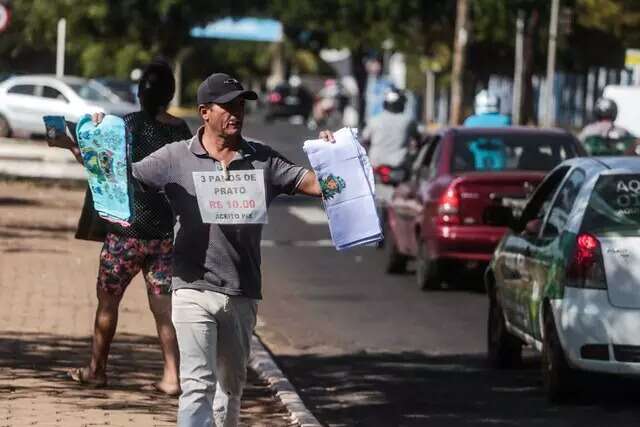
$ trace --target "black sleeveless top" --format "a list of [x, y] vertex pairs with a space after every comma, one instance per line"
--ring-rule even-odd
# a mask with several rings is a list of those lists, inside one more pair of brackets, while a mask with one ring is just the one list
[[[107, 230], [112, 233], [126, 237], [148, 240], [155, 239], [173, 239], [173, 215], [169, 203], [163, 194], [134, 190], [133, 203], [132, 207], [133, 219], [130, 226], [126, 227], [113, 223], [108, 224]], [[165, 145], [173, 142], [191, 138], [192, 134], [187, 124], [183, 121], [179, 124], [174, 125], [160, 122], [146, 112], [141, 111], [125, 115], [123, 119], [131, 135], [131, 159], [133, 163], [141, 160]]]

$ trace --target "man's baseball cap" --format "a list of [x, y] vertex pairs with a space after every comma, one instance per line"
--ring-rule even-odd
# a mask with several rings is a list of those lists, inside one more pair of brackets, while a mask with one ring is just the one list
[[200, 85], [197, 91], [197, 101], [199, 105], [214, 103], [220, 104], [227, 103], [240, 96], [248, 100], [257, 100], [258, 97], [255, 91], [245, 90], [238, 80], [224, 73], [214, 73], [205, 79]]

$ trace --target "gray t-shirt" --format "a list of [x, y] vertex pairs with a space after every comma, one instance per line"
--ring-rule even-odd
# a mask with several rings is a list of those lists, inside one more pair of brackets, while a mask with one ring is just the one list
[[[133, 164], [132, 171], [134, 178], [151, 188], [165, 192], [175, 216], [173, 274], [172, 289], [186, 288], [215, 291], [229, 295], [261, 299], [261, 260], [260, 247], [262, 224], [223, 225], [203, 223], [196, 196], [193, 172], [223, 171], [221, 163], [208, 156], [200, 141], [201, 130], [192, 139], [171, 143], [156, 151], [141, 161]], [[264, 175], [267, 207], [279, 194], [293, 194], [302, 180], [307, 170], [292, 163], [268, 146], [243, 139], [234, 159], [228, 166], [229, 171], [237, 170], [264, 169]]]
[[410, 140], [417, 135], [417, 130], [415, 122], [405, 114], [399, 113], [392, 113], [386, 110], [370, 119], [362, 134], [362, 139], [370, 141], [370, 145], [368, 153], [369, 160], [374, 167], [384, 165], [395, 167], [401, 166], [405, 162], [408, 152]]

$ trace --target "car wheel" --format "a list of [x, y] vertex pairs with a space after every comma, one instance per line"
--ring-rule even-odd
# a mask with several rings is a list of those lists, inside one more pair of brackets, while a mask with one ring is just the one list
[[0, 115], [0, 137], [10, 137], [12, 133], [10, 125], [7, 119], [2, 115]]
[[398, 250], [389, 225], [388, 226], [388, 221], [385, 221], [384, 228], [384, 234], [385, 238], [383, 243], [383, 247], [385, 251], [386, 261], [386, 272], [389, 274], [401, 274], [405, 272], [408, 260], [406, 256], [400, 253]]
[[565, 403], [574, 391], [575, 382], [575, 373], [568, 364], [558, 336], [556, 326], [553, 318], [553, 314], [549, 311], [544, 318], [544, 329], [542, 359], [542, 372], [545, 391], [549, 400], [554, 403]]
[[517, 367], [521, 364], [522, 356], [522, 343], [519, 339], [508, 332], [502, 308], [495, 295], [490, 295], [487, 332], [487, 355], [490, 366], [494, 368], [501, 369]]
[[441, 277], [439, 272], [437, 260], [434, 260], [429, 257], [428, 250], [425, 242], [419, 240], [416, 258], [416, 278], [418, 286], [423, 290], [435, 289], [439, 288], [441, 281]]

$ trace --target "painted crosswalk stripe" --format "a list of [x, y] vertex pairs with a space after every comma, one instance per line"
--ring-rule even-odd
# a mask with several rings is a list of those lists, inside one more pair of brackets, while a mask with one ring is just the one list
[[322, 225], [328, 223], [327, 217], [324, 211], [320, 207], [312, 206], [288, 206], [288, 212], [294, 216], [308, 224], [315, 225]]

